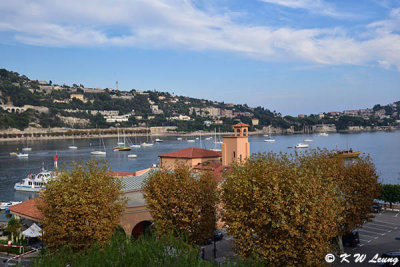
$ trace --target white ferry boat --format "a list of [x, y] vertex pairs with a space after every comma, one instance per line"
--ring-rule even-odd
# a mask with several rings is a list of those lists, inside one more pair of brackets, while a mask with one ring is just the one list
[[15, 184], [14, 189], [20, 191], [24, 191], [37, 192], [41, 190], [46, 188], [45, 185], [51, 177], [55, 177], [53, 173], [44, 169], [39, 173], [37, 174], [29, 174], [27, 178], [23, 179], [22, 181]]

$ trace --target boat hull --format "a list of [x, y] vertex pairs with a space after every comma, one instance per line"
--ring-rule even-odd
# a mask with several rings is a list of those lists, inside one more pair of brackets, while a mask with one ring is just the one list
[[100, 151], [94, 151], [90, 153], [93, 155], [97, 155], [102, 156], [100, 155], [105, 156], [106, 154], [106, 152]]
[[355, 158], [360, 157], [358, 156], [362, 153], [359, 151], [353, 152], [349, 152], [345, 151], [343, 152], [339, 152], [335, 155], [340, 158]]
[[44, 189], [45, 189], [45, 187], [33, 186], [35, 187], [20, 185], [15, 185], [14, 188], [17, 191], [21, 191], [34, 192], [38, 192]]
[[131, 149], [131, 147], [117, 147], [112, 149], [115, 151], [130, 151]]

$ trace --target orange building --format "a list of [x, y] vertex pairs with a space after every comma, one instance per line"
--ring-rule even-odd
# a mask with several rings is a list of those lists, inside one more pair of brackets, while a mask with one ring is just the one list
[[160, 155], [159, 154], [160, 160], [160, 166], [168, 169], [172, 169], [178, 164], [184, 164], [192, 168], [196, 166], [200, 165], [205, 162], [212, 161], [221, 161], [221, 152], [193, 147], [188, 148]]
[[242, 123], [240, 123], [233, 126], [234, 130], [234, 136], [223, 136], [222, 153], [222, 165], [229, 165], [235, 161], [244, 161], [250, 157], [250, 145], [248, 141], [248, 129], [249, 125]]

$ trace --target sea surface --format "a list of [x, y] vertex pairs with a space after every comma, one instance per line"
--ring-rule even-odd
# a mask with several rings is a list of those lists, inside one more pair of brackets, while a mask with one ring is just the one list
[[[304, 139], [309, 138], [314, 139], [309, 144], [311, 148], [343, 149], [350, 148], [370, 155], [375, 164], [382, 183], [400, 184], [400, 130], [391, 132], [373, 132], [345, 134], [339, 133], [330, 134], [326, 137], [315, 135], [288, 135], [272, 136], [276, 141], [272, 143], [264, 142], [265, 137], [261, 135], [249, 137], [251, 153], [275, 151], [273, 152], [294, 152], [293, 147], [298, 143], [304, 143]], [[59, 166], [63, 164], [69, 166], [72, 162], [81, 160], [86, 161], [93, 157], [90, 152], [99, 148], [99, 139], [79, 139], [74, 141], [78, 150], [67, 149], [72, 144], [72, 140], [42, 140], [30, 142], [28, 146], [32, 148], [28, 158], [18, 158], [8, 154], [21, 149], [24, 144], [19, 142], [0, 143], [0, 201], [22, 201], [34, 197], [35, 193], [17, 191], [13, 189], [15, 183], [26, 177], [30, 173], [36, 173], [40, 171], [43, 165], [47, 170], [54, 170], [53, 157], [57, 154], [59, 158]], [[104, 139], [107, 155], [98, 157], [107, 160], [113, 171], [132, 172], [150, 167], [154, 164], [158, 164], [159, 160], [158, 155], [193, 146], [210, 149], [214, 147], [213, 140], [204, 140], [197, 139], [195, 143], [189, 143], [184, 138], [180, 141], [175, 137], [161, 137], [165, 142], [156, 143], [151, 147], [132, 148], [131, 152], [116, 152], [111, 149], [118, 143], [116, 138]], [[138, 158], [127, 158], [128, 154], [136, 154]], [[146, 142], [145, 138], [141, 138], [136, 142]]]

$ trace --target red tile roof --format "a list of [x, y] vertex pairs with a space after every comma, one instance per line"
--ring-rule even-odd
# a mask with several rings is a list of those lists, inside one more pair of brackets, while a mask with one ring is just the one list
[[243, 123], [239, 123], [232, 126], [235, 128], [246, 127], [251, 127], [247, 124]]
[[216, 151], [198, 148], [194, 147], [189, 147], [191, 148], [188, 148], [160, 155], [159, 156], [160, 158], [164, 157], [165, 158], [210, 158], [221, 157], [222, 155], [221, 151]]
[[37, 197], [23, 202], [19, 204], [10, 207], [9, 209], [11, 213], [37, 221], [39, 221], [43, 218], [43, 214], [39, 211], [37, 207], [42, 204], [44, 203], [42, 199]]
[[210, 171], [214, 174], [213, 175], [219, 184], [222, 181], [230, 171], [231, 170], [229, 166], [222, 165], [222, 163], [218, 161], [209, 161], [201, 164], [193, 168], [196, 170], [202, 171], [200, 170]]

